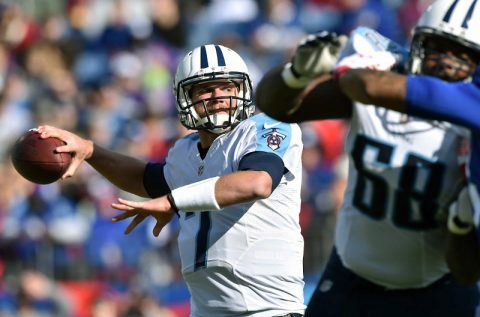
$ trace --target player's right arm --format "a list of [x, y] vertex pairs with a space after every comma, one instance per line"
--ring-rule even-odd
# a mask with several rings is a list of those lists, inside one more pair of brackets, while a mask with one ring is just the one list
[[113, 184], [123, 190], [142, 197], [149, 197], [144, 187], [143, 180], [145, 170], [147, 163], [141, 160], [108, 150], [97, 145], [92, 142], [68, 131], [45, 125], [37, 128], [42, 138], [55, 137], [65, 142], [66, 144], [57, 148], [57, 152], [65, 152], [74, 153], [70, 166], [62, 177], [64, 179], [73, 176], [76, 171], [82, 162], [86, 161], [96, 170]]
[[291, 63], [274, 68], [263, 77], [256, 89], [256, 105], [269, 116], [285, 122], [298, 122], [322, 119], [347, 118], [351, 116], [352, 108], [351, 102], [340, 90], [337, 83], [332, 77], [330, 73], [336, 61], [337, 54], [347, 39], [332, 33], [323, 32], [310, 35], [297, 47]]

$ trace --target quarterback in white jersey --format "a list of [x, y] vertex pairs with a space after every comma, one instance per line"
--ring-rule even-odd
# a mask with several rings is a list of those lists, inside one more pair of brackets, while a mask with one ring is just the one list
[[192, 316], [226, 316], [238, 314], [245, 316], [268, 316], [283, 315], [288, 312], [301, 312], [303, 297], [303, 241], [300, 231], [299, 223], [301, 168], [301, 134], [298, 126], [282, 123], [260, 114], [243, 121], [230, 132], [223, 134], [214, 141], [204, 159], [200, 157], [197, 146], [199, 141], [198, 134], [191, 134], [177, 141], [168, 154], [164, 172], [169, 188], [173, 189], [213, 177], [225, 175], [238, 171], [242, 158], [256, 151], [275, 154], [281, 157], [288, 172], [282, 176], [280, 183], [268, 198], [228, 206], [219, 211], [191, 212], [179, 212], [181, 230], [178, 238], [183, 274], [192, 294]]
[[54, 136], [65, 141], [66, 145], [56, 150], [63, 152], [75, 152], [74, 159], [64, 177], [71, 176], [84, 159], [119, 188], [138, 195], [155, 199], [139, 202], [120, 199], [111, 206], [122, 211], [113, 221], [133, 218], [126, 230], [127, 235], [147, 217], [152, 216], [157, 220], [153, 232], [157, 236], [161, 230], [176, 214], [180, 221], [179, 246], [183, 275], [191, 293], [191, 317], [261, 316], [270, 317], [275, 316], [302, 317], [305, 307], [303, 297], [303, 240], [299, 226], [300, 194], [302, 171], [301, 156], [302, 150], [301, 131], [298, 125], [279, 122], [263, 114], [253, 116], [252, 86], [245, 62], [235, 51], [220, 45], [203, 45], [187, 53], [177, 68], [174, 84], [179, 119], [184, 126], [197, 132], [181, 137], [170, 150], [164, 163], [147, 163], [106, 150], [69, 132], [47, 126], [39, 126], [38, 131], [42, 137]]
[[[349, 42], [335, 34], [325, 32], [309, 36], [298, 46], [292, 61], [273, 70], [264, 77], [257, 87], [257, 105], [269, 115], [286, 122], [299, 122], [308, 120], [341, 118], [349, 120], [350, 128], [344, 149], [349, 156], [348, 182], [336, 228], [334, 249], [319, 283], [306, 309], [305, 316], [347, 316], [351, 317], [378, 316], [435, 316], [439, 317], [462, 316], [474, 316], [479, 297], [476, 284], [461, 285], [455, 280], [447, 263], [447, 213], [444, 208], [449, 204], [456, 185], [464, 181], [458, 158], [465, 146], [467, 133], [463, 129], [444, 122], [422, 120], [393, 111], [355, 102], [342, 92], [337, 81], [349, 68], [371, 68], [379, 70], [389, 70], [402, 60], [397, 50], [389, 52], [390, 42], [374, 31], [362, 30], [352, 32]], [[475, 7], [474, 1], [440, 0], [425, 12], [415, 30], [407, 69], [411, 72], [426, 73], [453, 81], [467, 79], [466, 65], [470, 65], [470, 58], [474, 55], [467, 42], [450, 33], [458, 21], [464, 21], [466, 25]], [[357, 50], [344, 55], [331, 74], [341, 47]], [[440, 16], [439, 23], [429, 23], [429, 15]], [[467, 15], [457, 21], [457, 9]], [[352, 43], [359, 35], [360, 45]], [[367, 46], [375, 49], [363, 51]], [[373, 83], [370, 90], [376, 91]], [[392, 82], [383, 85], [396, 85]]]

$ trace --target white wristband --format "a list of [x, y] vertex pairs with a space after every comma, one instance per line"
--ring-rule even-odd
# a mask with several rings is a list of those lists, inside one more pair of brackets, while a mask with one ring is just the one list
[[181, 211], [191, 212], [198, 211], [196, 212], [207, 211], [217, 211], [221, 209], [215, 197], [215, 185], [219, 177], [213, 177], [198, 182], [183, 186], [173, 190], [171, 193], [175, 206]]
[[287, 63], [284, 67], [281, 74], [283, 80], [288, 87], [296, 89], [304, 88], [308, 83], [310, 80], [309, 78], [301, 77], [299, 78], [294, 75], [291, 69], [292, 67], [292, 63]]

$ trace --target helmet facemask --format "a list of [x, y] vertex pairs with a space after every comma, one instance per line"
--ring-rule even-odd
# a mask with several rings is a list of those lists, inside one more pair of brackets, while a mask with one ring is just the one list
[[[415, 36], [412, 42], [409, 65], [410, 72], [414, 74], [420, 74], [433, 76], [443, 80], [452, 82], [457, 81], [469, 81], [478, 64], [480, 58], [480, 54], [471, 48], [465, 45], [455, 38], [447, 35], [419, 32]], [[449, 46], [454, 46], [458, 52], [452, 54], [447, 54], [444, 48]], [[467, 54], [470, 58], [464, 57], [460, 57], [461, 53]]]

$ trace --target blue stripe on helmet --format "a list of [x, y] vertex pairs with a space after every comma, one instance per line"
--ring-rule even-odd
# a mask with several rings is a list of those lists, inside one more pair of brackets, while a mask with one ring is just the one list
[[450, 20], [454, 10], [458, 3], [458, 0], [455, 0], [447, 11], [444, 17], [443, 16], [443, 21], [445, 22], [449, 22], [449, 20]]
[[478, 0], [474, 0], [470, 7], [464, 20], [462, 24], [462, 28], [467, 28], [468, 26], [468, 24], [473, 14], [473, 12], [475, 8], [477, 1]]
[[206, 48], [205, 46], [201, 46], [201, 52], [200, 56], [201, 60], [201, 68], [207, 68], [209, 66], [208, 63], [208, 59], [207, 55]]
[[217, 60], [218, 66], [226, 66], [225, 59], [223, 53], [221, 49], [218, 45], [215, 45], [215, 49], [217, 54]]

